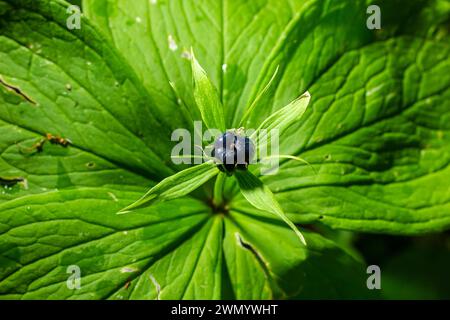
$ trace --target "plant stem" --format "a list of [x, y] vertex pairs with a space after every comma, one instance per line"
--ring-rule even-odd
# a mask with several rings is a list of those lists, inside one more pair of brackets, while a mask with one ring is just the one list
[[214, 187], [213, 200], [214, 205], [217, 207], [219, 207], [223, 202], [223, 185], [226, 177], [225, 173], [221, 172], [217, 175], [217, 176]]

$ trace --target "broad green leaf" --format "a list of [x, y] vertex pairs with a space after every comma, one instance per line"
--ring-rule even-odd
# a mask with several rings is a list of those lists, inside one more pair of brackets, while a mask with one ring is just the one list
[[[228, 215], [211, 215], [210, 208], [200, 201], [188, 198], [164, 202], [148, 208], [139, 209], [133, 215], [119, 216], [114, 213], [139, 193], [100, 187], [75, 190], [65, 190], [32, 195], [0, 205], [0, 220], [9, 222], [0, 226], [0, 299], [161, 299], [280, 298], [296, 294], [298, 298], [317, 297], [341, 298], [362, 297], [369, 292], [360, 289], [366, 286], [359, 276], [364, 274], [365, 268], [329, 241], [317, 235], [308, 234], [309, 247], [299, 246], [297, 237], [285, 225], [248, 217], [236, 211]], [[68, 266], [77, 265], [81, 271], [81, 286], [79, 291], [67, 288]], [[232, 287], [231, 295], [222, 293], [224, 287]], [[114, 193], [119, 201], [111, 198], [107, 193]], [[260, 265], [259, 254], [266, 264]], [[354, 273], [354, 277], [347, 279], [348, 273]], [[93, 212], [92, 207], [101, 209]]]
[[[85, 13], [122, 52], [153, 96], [162, 105], [170, 104], [169, 110], [176, 109], [176, 96], [168, 82], [173, 81], [179, 91], [179, 97], [186, 102], [192, 114], [196, 109], [193, 95], [190, 59], [190, 48], [194, 48], [195, 54], [214, 85], [217, 89], [223, 105], [228, 128], [238, 127], [239, 121], [233, 121], [237, 107], [246, 107], [251, 92], [258, 77], [262, 72], [261, 68], [282, 35], [298, 22], [300, 9], [309, 6], [309, 1], [292, 0], [288, 1], [268, 0], [254, 2], [230, 0], [224, 1], [212, 1], [208, 0], [192, 1], [177, 0], [173, 1], [159, 1], [137, 0], [126, 2], [115, 0], [85, 0], [82, 7]], [[330, 5], [318, 0], [314, 13], [318, 18]], [[358, 23], [352, 21], [346, 28], [347, 32]], [[270, 73], [269, 80], [276, 68], [276, 64]], [[199, 116], [194, 114], [194, 120], [201, 120]], [[268, 79], [262, 83], [268, 84]]]
[[304, 237], [294, 224], [287, 218], [270, 189], [249, 171], [242, 172], [236, 171], [235, 176], [239, 185], [241, 192], [250, 203], [258, 209], [270, 212], [277, 216], [285, 222], [296, 234], [304, 245], [306, 245]]
[[[4, 122], [20, 127], [34, 133], [38, 136], [44, 136], [48, 133], [61, 136], [71, 140], [74, 146], [146, 176], [155, 179], [169, 175], [174, 171], [165, 166], [170, 160], [170, 132], [181, 125], [174, 115], [172, 124], [167, 119], [163, 120], [158, 111], [150, 106], [156, 105], [126, 63], [86, 20], [82, 20], [83, 28], [72, 32], [66, 28], [67, 15], [64, 4], [58, 1], [40, 1], [2, 1], [2, 7], [0, 27], [0, 119]], [[16, 88], [21, 95], [14, 94], [10, 87]], [[22, 147], [31, 147], [32, 143]]]
[[[204, 270], [214, 266], [220, 266], [220, 247], [215, 246], [211, 240], [215, 238], [217, 243], [221, 239], [220, 224], [208, 219], [209, 208], [197, 200], [187, 198], [163, 203], [141, 210], [131, 215], [119, 216], [114, 213], [137, 196], [138, 192], [125, 192], [119, 189], [97, 187], [44, 193], [25, 197], [2, 204], [0, 208], [1, 229], [0, 240], [0, 299], [125, 299], [141, 286], [152, 288], [143, 293], [136, 293], [134, 297], [139, 299], [154, 298], [212, 298], [220, 288], [220, 283], [212, 283], [216, 274], [213, 269], [205, 276]], [[81, 273], [80, 290], [70, 289], [66, 284], [70, 274], [67, 270], [70, 265], [79, 266]], [[171, 269], [161, 266], [170, 259]], [[111, 198], [108, 193], [114, 193], [118, 201]], [[181, 275], [176, 282], [167, 281]], [[192, 287], [205, 289], [193, 292]], [[208, 249], [202, 250], [205, 242]], [[173, 277], [170, 272], [177, 272]]]
[[[336, 42], [329, 42], [330, 49], [316, 37], [303, 40], [303, 44], [293, 48], [287, 56], [285, 51], [277, 53], [267, 64], [278, 65], [285, 76], [275, 86], [276, 92], [265, 102], [269, 108], [253, 115], [253, 123], [261, 122], [276, 109], [294, 98], [299, 92], [308, 89], [314, 98], [305, 115], [303, 121], [289, 130], [282, 142], [280, 153], [297, 155], [313, 164], [315, 171], [305, 166], [285, 161], [277, 176], [263, 178], [273, 191], [290, 218], [297, 222], [319, 221], [337, 228], [398, 234], [417, 234], [448, 229], [450, 225], [449, 193], [447, 188], [449, 156], [447, 127], [449, 92], [448, 69], [449, 63], [448, 32], [449, 8], [445, 1], [413, 2], [408, 7], [398, 0], [377, 3], [389, 18], [383, 24], [383, 30], [374, 34], [380, 41], [374, 44], [361, 44], [354, 50], [338, 54], [331, 48]], [[329, 55], [335, 54], [334, 62], [321, 71], [311, 64], [311, 71], [305, 72], [307, 58], [313, 56], [307, 46], [321, 49], [320, 61], [325, 61]], [[326, 35], [325, 24], [313, 34]], [[362, 15], [356, 12], [353, 19], [363, 19]], [[314, 24], [313, 19], [301, 26]], [[342, 35], [336, 31], [332, 37]], [[292, 44], [287, 38], [286, 45]]]
[[[260, 214], [256, 216], [251, 215], [237, 207], [232, 207], [229, 219], [225, 219], [225, 229], [224, 252], [227, 265], [230, 271], [229, 276], [233, 285], [235, 297], [239, 299], [264, 298], [279, 298], [312, 299], [319, 298], [334, 299], [339, 298], [344, 299], [355, 298], [364, 299], [377, 297], [377, 293], [366, 289], [366, 266], [345, 253], [340, 247], [316, 233], [305, 231], [304, 235], [309, 246], [299, 245], [297, 236], [281, 221], [274, 221], [273, 216]], [[314, 282], [309, 281], [314, 278]]]
[[[448, 43], [408, 37], [399, 37], [374, 44], [346, 54], [321, 77], [329, 86], [318, 84], [310, 88], [315, 101], [301, 125], [281, 142], [292, 149], [299, 148], [296, 152], [282, 151], [295, 154], [309, 162], [315, 169], [291, 161], [282, 165], [276, 177], [267, 176], [263, 178], [277, 196], [279, 202], [295, 222], [310, 222], [316, 220], [334, 227], [363, 231], [416, 234], [447, 229], [450, 225], [450, 196], [448, 189], [450, 154], [449, 146], [448, 123], [445, 119], [450, 118], [450, 79], [446, 70], [450, 67]], [[359, 92], [351, 97], [350, 92]]]
[[112, 295], [110, 299], [119, 299], [123, 298], [132, 299], [219, 299], [222, 295], [222, 272], [223, 266], [222, 261], [223, 257], [221, 243], [224, 223], [217, 217], [210, 219], [199, 228], [191, 230], [192, 237], [188, 238], [174, 246], [173, 251], [160, 258], [131, 283], [133, 290], [123, 287]]
[[270, 281], [266, 274], [265, 266], [261, 262], [258, 257], [249, 246], [244, 246], [242, 236], [240, 231], [228, 218], [225, 222], [225, 228], [226, 232], [223, 241], [223, 248], [226, 259], [228, 273], [226, 277], [230, 279], [233, 294], [232, 297], [236, 299], [270, 299], [274, 298]]
[[224, 116], [223, 108], [217, 92], [207, 75], [195, 57], [193, 51], [191, 51], [191, 56], [192, 72], [194, 84], [194, 97], [202, 117], [203, 121], [209, 129], [218, 129], [223, 132], [226, 130]]
[[[267, 94], [262, 97], [260, 104], [266, 107], [252, 114], [249, 120], [250, 127], [256, 128], [275, 111], [283, 107], [296, 98], [302, 93], [308, 91], [312, 85], [320, 80], [320, 76], [337, 61], [342, 54], [357, 48], [373, 41], [375, 33], [366, 27], [367, 13], [367, 1], [326, 1], [318, 0], [316, 1], [277, 1], [280, 6], [284, 4], [292, 10], [287, 10], [282, 18], [280, 13], [276, 18], [280, 23], [286, 16], [286, 23], [281, 23], [282, 29], [278, 33], [278, 37], [267, 50], [263, 50], [262, 54], [264, 55], [255, 78], [252, 78], [244, 97], [251, 101], [255, 98], [274, 72], [278, 67], [280, 76], [275, 78]], [[245, 99], [241, 99], [234, 113], [234, 122], [238, 121], [240, 117], [245, 111]], [[274, 1], [268, 3], [272, 6]], [[310, 92], [314, 98], [314, 93]]]
[[163, 180], [151, 189], [143, 196], [138, 200], [120, 211], [119, 213], [126, 213], [135, 209], [148, 206], [160, 202], [178, 198], [187, 195], [199, 187], [218, 174], [219, 170], [213, 162], [207, 162], [181, 171]]
[[[5, 188], [2, 182], [0, 193], [0, 203], [10, 200], [28, 196], [32, 194], [74, 188], [94, 188], [100, 186], [108, 188], [119, 188], [123, 190], [144, 192], [150, 186], [154, 185], [154, 182], [126, 167], [120, 166], [105, 159], [98, 155], [73, 146], [65, 148], [47, 143], [45, 144], [41, 153], [32, 150], [27, 149], [44, 138], [36, 133], [0, 120], [0, 149], [2, 153], [0, 160], [0, 178], [5, 179], [24, 179], [23, 183], [12, 184]], [[111, 198], [115, 197], [112, 193]]]

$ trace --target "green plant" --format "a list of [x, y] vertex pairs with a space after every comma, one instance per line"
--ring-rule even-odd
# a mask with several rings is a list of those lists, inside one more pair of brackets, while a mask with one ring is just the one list
[[[450, 195], [447, 188], [450, 175], [450, 86], [449, 29], [450, 7], [448, 1], [378, 1], [383, 13], [382, 30], [368, 30], [366, 25], [368, 1], [269, 1], [152, 1], [84, 0], [81, 29], [69, 30], [66, 25], [68, 4], [58, 0], [0, 0], [0, 183], [3, 187], [0, 197], [0, 298], [101, 299], [169, 299], [364, 298], [374, 296], [366, 287], [366, 264], [345, 242], [329, 240], [315, 229], [323, 226], [346, 230], [411, 236], [444, 231], [450, 227]], [[171, 134], [176, 128], [188, 128], [193, 133], [193, 120], [203, 119], [204, 125], [222, 130], [241, 127], [258, 128], [260, 124], [276, 125], [288, 118], [280, 145], [281, 163], [279, 174], [257, 177], [249, 172], [235, 172], [238, 181], [220, 175], [215, 188], [210, 179], [220, 172], [211, 162], [188, 168], [173, 164], [170, 157], [172, 147]], [[298, 113], [286, 112], [288, 103], [307, 91], [312, 95], [310, 104]], [[75, 291], [66, 286], [68, 267], [74, 265], [81, 269], [81, 288]], [[151, 188], [150, 193], [127, 214], [115, 214]], [[306, 247], [280, 218], [297, 224], [306, 241]], [[191, 46], [210, 79], [192, 56]], [[192, 86], [192, 72], [197, 85]]]

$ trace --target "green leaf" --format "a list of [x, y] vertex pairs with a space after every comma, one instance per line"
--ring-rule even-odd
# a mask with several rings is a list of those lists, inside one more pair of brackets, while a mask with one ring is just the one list
[[240, 127], [244, 126], [247, 122], [249, 116], [254, 113], [256, 108], [257, 108], [258, 104], [262, 97], [266, 94], [270, 87], [278, 72], [279, 67], [277, 67], [272, 77], [267, 84], [256, 97], [254, 101], [250, 104], [242, 118], [240, 122], [239, 128]]
[[367, 276], [365, 265], [355, 260], [334, 243], [317, 234], [306, 231], [304, 233], [308, 246], [299, 245], [297, 236], [282, 222], [270, 215], [252, 215], [238, 207], [232, 207], [229, 218], [225, 220], [224, 256], [229, 272], [229, 276], [236, 299], [276, 299], [291, 298], [300, 299], [309, 298], [334, 299], [339, 298], [344, 299], [355, 298], [359, 299], [376, 298], [378, 293], [367, 290], [366, 283]]
[[308, 91], [283, 108], [274, 113], [266, 119], [250, 137], [250, 138], [254, 140], [259, 151], [263, 150], [272, 151], [271, 147], [272, 145], [272, 134], [279, 134], [279, 139], [283, 139], [285, 131], [291, 126], [301, 119], [307, 108], [311, 97]]
[[[170, 146], [167, 142], [173, 130], [181, 125], [174, 115], [172, 123], [162, 117], [157, 110], [152, 108], [155, 104], [126, 63], [86, 20], [82, 21], [84, 28], [72, 32], [67, 29], [65, 6], [59, 2], [37, 1], [33, 3], [2, 1], [7, 9], [1, 17], [0, 32], [1, 47], [0, 52], [0, 119], [35, 134], [36, 140], [49, 133], [67, 138], [78, 148], [97, 155], [102, 158], [152, 179], [159, 179], [174, 172], [165, 164], [170, 162]], [[21, 149], [29, 149], [33, 143], [24, 144], [17, 140]], [[21, 94], [15, 94], [11, 88], [15, 88]], [[10, 15], [16, 15], [17, 19], [10, 19]], [[54, 21], [50, 25], [47, 21]], [[44, 76], [47, 80], [41, 81]]]
[[306, 245], [305, 239], [301, 233], [293, 223], [286, 216], [272, 193], [268, 187], [264, 184], [256, 177], [248, 171], [242, 172], [236, 171], [235, 176], [239, 184], [240, 190], [244, 196], [252, 205], [261, 210], [270, 212], [274, 214], [283, 220], [296, 234], [304, 245]]
[[191, 56], [192, 72], [194, 84], [194, 97], [202, 117], [203, 121], [209, 129], [220, 129], [223, 133], [226, 129], [224, 117], [223, 107], [218, 95], [217, 91], [212, 84], [203, 68], [200, 65], [195, 57], [193, 51], [191, 51]]
[[[140, 193], [110, 188], [95, 188], [68, 190], [32, 195], [0, 205], [0, 220], [9, 222], [0, 226], [0, 299], [213, 299], [226, 298], [271, 297], [278, 298], [296, 293], [301, 297], [362, 297], [365, 291], [354, 288], [366, 286], [359, 276], [364, 274], [364, 266], [356, 262], [331, 242], [317, 235], [308, 234], [309, 247], [299, 246], [297, 238], [290, 229], [281, 224], [261, 221], [233, 211], [230, 216], [212, 215], [209, 207], [197, 200], [186, 198], [164, 202], [154, 206], [137, 210], [135, 214], [119, 217], [115, 212]], [[67, 288], [68, 266], [77, 265], [81, 271], [80, 290], [75, 290]], [[233, 292], [226, 294], [221, 291], [230, 285]], [[358, 275], [348, 280], [340, 276], [350, 274]], [[259, 253], [267, 264], [260, 265]], [[259, 286], [265, 287], [264, 292], [258, 293]], [[114, 193], [117, 201], [111, 198], [108, 193]], [[252, 269], [252, 277], [245, 272]], [[292, 278], [297, 273], [304, 276]], [[239, 242], [235, 232], [241, 236]], [[285, 249], [283, 253], [280, 249], [280, 245]], [[322, 266], [320, 271], [315, 265]]]
[[329, 83], [329, 88], [318, 83], [310, 88], [315, 100], [301, 125], [285, 136], [281, 152], [294, 154], [308, 161], [315, 169], [292, 162], [283, 162], [276, 177], [264, 176], [263, 181], [268, 184], [291, 219], [298, 223], [318, 221], [336, 228], [397, 234], [416, 234], [446, 230], [450, 225], [450, 197], [447, 186], [450, 172], [450, 162], [448, 124], [440, 120], [449, 118], [450, 79], [446, 71], [450, 66], [449, 54], [450, 48], [447, 43], [429, 39], [399, 37], [376, 43], [346, 54], [322, 76], [323, 82]]
[[[2, 204], [0, 208], [0, 216], [2, 222], [0, 236], [0, 299], [116, 299], [137, 298], [141, 299], [194, 298], [212, 298], [220, 293], [220, 281], [212, 268], [216, 266], [220, 269], [220, 240], [222, 236], [220, 223], [208, 218], [210, 209], [200, 201], [187, 198], [162, 203], [126, 216], [119, 216], [114, 213], [140, 194], [135, 191], [131, 192], [118, 189], [96, 187], [38, 194], [25, 197]], [[69, 276], [67, 267], [77, 265], [81, 272], [80, 290], [70, 289], [66, 284]], [[109, 193], [115, 194], [115, 200], [110, 197]], [[205, 269], [212, 270], [207, 274], [203, 273]]]
[[194, 166], [179, 172], [163, 180], [151, 189], [143, 196], [138, 200], [120, 211], [119, 213], [126, 213], [132, 210], [148, 206], [163, 201], [175, 199], [187, 195], [218, 174], [219, 170], [213, 162], [207, 162], [200, 165]]
[[274, 113], [265, 120], [262, 123], [254, 134], [255, 137], [261, 130], [265, 130], [269, 131], [274, 129], [278, 129], [280, 131], [280, 135], [292, 125], [296, 122], [300, 120], [307, 108], [311, 98], [309, 92], [306, 92], [286, 106]]

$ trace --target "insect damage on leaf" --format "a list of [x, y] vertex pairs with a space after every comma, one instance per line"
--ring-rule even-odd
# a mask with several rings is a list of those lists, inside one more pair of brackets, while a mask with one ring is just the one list
[[17, 95], [24, 99], [26, 101], [34, 105], [37, 105], [37, 103], [30, 97], [22, 91], [19, 87], [11, 85], [7, 83], [0, 77], [0, 85], [3, 85], [8, 91], [12, 92]]
[[0, 177], [0, 186], [3, 186], [7, 188], [10, 188], [15, 185], [20, 184], [22, 185], [24, 189], [28, 189], [28, 181], [26, 178], [22, 177], [10, 177], [12, 178], [6, 177]]
[[66, 148], [73, 143], [70, 139], [64, 138], [58, 135], [54, 135], [50, 133], [47, 133], [45, 137], [43, 138], [38, 142], [29, 148], [25, 149], [29, 152], [31, 152], [35, 151], [39, 153], [43, 152], [44, 145], [48, 142], [55, 145], [59, 145], [65, 148]]

